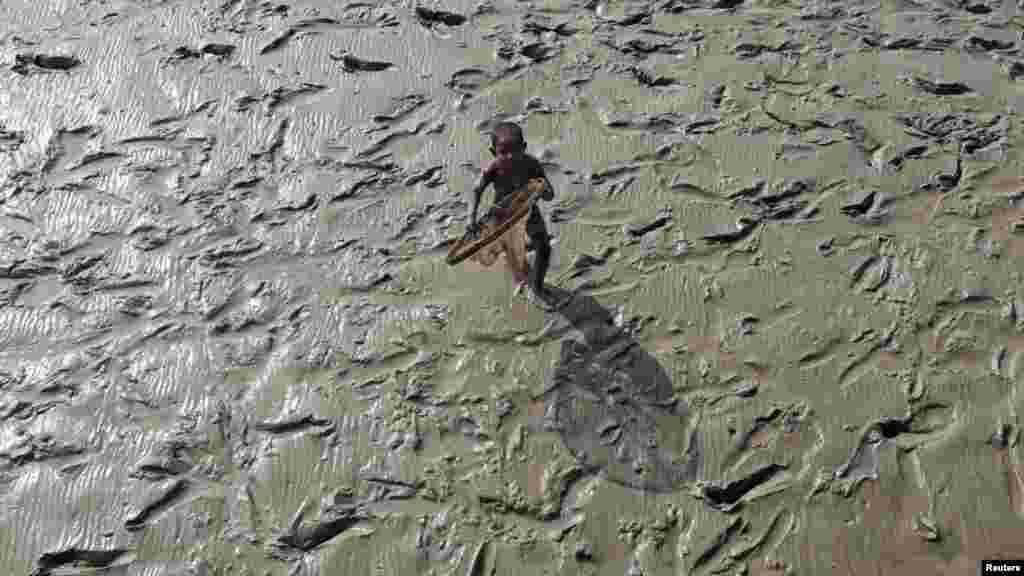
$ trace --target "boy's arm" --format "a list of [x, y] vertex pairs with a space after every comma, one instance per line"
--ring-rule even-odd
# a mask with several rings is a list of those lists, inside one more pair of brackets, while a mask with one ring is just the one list
[[554, 188], [547, 176], [545, 174], [544, 178], [546, 185], [545, 190], [540, 197], [546, 201], [552, 201], [555, 197]]

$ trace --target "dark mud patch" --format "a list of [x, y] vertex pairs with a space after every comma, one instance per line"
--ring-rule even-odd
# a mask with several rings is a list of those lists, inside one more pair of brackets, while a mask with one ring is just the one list
[[894, 439], [902, 436], [928, 434], [946, 429], [952, 423], [948, 406], [936, 403], [930, 403], [916, 407], [905, 417], [880, 419], [866, 427], [857, 446], [846, 462], [834, 471], [834, 478], [844, 481], [840, 489], [842, 494], [850, 496], [864, 480], [878, 480], [880, 450], [891, 444]]
[[159, 513], [173, 506], [185, 496], [191, 483], [184, 478], [176, 478], [156, 485], [152, 488], [151, 493], [147, 494], [144, 502], [128, 515], [124, 522], [125, 529], [131, 531], [137, 531], [142, 529]]
[[394, 67], [393, 63], [384, 61], [361, 58], [351, 54], [346, 53], [338, 55], [331, 54], [331, 58], [340, 62], [343, 68], [346, 72], [378, 72], [388, 70]]
[[59, 551], [44, 553], [37, 559], [36, 569], [31, 575], [36, 576], [49, 576], [62, 570], [73, 569], [88, 570], [86, 569], [99, 570], [107, 569], [126, 559], [130, 559], [132, 555], [130, 550], [123, 548], [116, 548], [104, 550], [91, 549], [68, 548]]
[[81, 65], [82, 61], [75, 56], [66, 54], [16, 54], [14, 63], [10, 69], [17, 74], [24, 76], [30, 75], [34, 72], [57, 71], [69, 71]]
[[299, 554], [311, 551], [334, 538], [368, 518], [365, 512], [356, 505], [337, 504], [330, 506], [319, 514], [316, 519], [305, 521], [305, 505], [296, 513], [287, 529], [268, 544], [268, 552], [273, 558], [290, 559]]
[[443, 10], [436, 10], [421, 6], [416, 6], [415, 11], [416, 15], [423, 24], [429, 27], [439, 23], [449, 26], [460, 26], [466, 22], [467, 18], [463, 15]]
[[273, 434], [286, 434], [303, 431], [310, 429], [320, 428], [331, 425], [331, 421], [327, 419], [318, 418], [310, 414], [291, 417], [273, 421], [258, 421], [250, 424], [250, 428], [255, 431]]
[[748, 475], [742, 478], [723, 485], [709, 484], [702, 487], [701, 497], [713, 508], [725, 511], [732, 511], [744, 496], [760, 485], [770, 480], [780, 472], [786, 469], [786, 465], [774, 464], [769, 464], [753, 471]]

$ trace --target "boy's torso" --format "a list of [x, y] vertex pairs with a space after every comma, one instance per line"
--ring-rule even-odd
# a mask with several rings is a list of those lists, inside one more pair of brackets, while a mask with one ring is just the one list
[[529, 155], [524, 155], [517, 165], [507, 172], [496, 176], [493, 181], [494, 193], [494, 204], [500, 205], [516, 192], [524, 187], [531, 178], [543, 177], [544, 173], [540, 162], [535, 158]]

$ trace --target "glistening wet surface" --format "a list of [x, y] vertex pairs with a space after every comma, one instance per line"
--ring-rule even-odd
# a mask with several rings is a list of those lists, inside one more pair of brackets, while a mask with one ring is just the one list
[[[462, 575], [965, 574], [983, 557], [1024, 557], [1024, 474], [1019, 433], [1024, 361], [1024, 189], [1018, 117], [1024, 16], [1011, 1], [798, 2], [725, 0], [449, 3], [83, 0], [0, 4], [0, 573], [43, 575], [97, 573], [137, 576], [405, 574]], [[557, 191], [542, 207], [555, 243], [549, 282], [566, 306], [546, 312], [516, 296], [502, 268], [443, 264], [448, 240], [463, 232], [471, 184], [488, 156], [485, 131], [499, 120], [519, 121]]]

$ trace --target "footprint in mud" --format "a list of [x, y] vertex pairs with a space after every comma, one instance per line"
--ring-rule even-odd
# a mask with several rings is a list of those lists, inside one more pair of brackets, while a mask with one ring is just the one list
[[493, 83], [494, 79], [491, 74], [484, 70], [479, 68], [464, 68], [453, 73], [446, 85], [451, 89], [464, 95], [472, 96], [480, 92]]
[[677, 490], [696, 479], [701, 460], [697, 432], [690, 426], [689, 409], [683, 400], [674, 397], [671, 379], [665, 369], [622, 330], [614, 326], [612, 314], [591, 297], [577, 294], [558, 312], [583, 335], [581, 340], [567, 339], [562, 341], [561, 355], [546, 389], [546, 424], [558, 431], [565, 445], [587, 469], [598, 469], [610, 481], [638, 489], [665, 492]]

